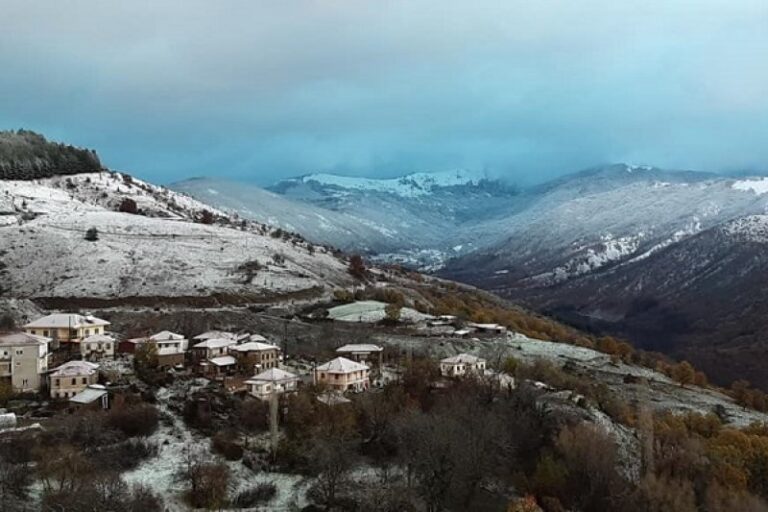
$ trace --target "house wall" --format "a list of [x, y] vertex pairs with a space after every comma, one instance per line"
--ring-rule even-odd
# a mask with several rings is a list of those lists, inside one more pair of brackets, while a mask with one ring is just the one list
[[0, 376], [8, 377], [15, 392], [32, 392], [40, 390], [43, 380], [42, 376], [48, 369], [48, 354], [46, 345], [25, 344], [17, 346], [4, 346], [0, 348]]
[[84, 359], [97, 359], [103, 357], [113, 357], [115, 354], [115, 346], [114, 342], [80, 342], [80, 352]]
[[29, 334], [45, 336], [61, 341], [78, 341], [85, 337], [96, 334], [104, 334], [105, 330], [105, 326], [89, 326], [75, 329], [63, 328], [48, 328], [44, 327], [32, 328], [26, 328], [25, 332]]
[[91, 384], [96, 384], [98, 380], [98, 371], [91, 375], [63, 376], [59, 377], [55, 376], [50, 376], [50, 393], [52, 398], [70, 398], [84, 389]]
[[239, 367], [240, 366], [248, 371], [252, 371], [255, 365], [259, 364], [261, 369], [264, 370], [277, 367], [279, 363], [279, 350], [277, 349], [271, 350], [244, 352], [232, 351], [234, 356], [237, 358]]
[[315, 384], [324, 384], [329, 388], [337, 391], [358, 390], [368, 389], [369, 385], [369, 370], [360, 370], [344, 374], [338, 373], [332, 373], [315, 370], [314, 375], [314, 380]]

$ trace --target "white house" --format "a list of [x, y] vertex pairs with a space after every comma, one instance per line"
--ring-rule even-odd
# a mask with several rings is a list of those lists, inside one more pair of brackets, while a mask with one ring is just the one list
[[440, 361], [440, 370], [442, 375], [446, 377], [459, 377], [470, 373], [474, 373], [479, 375], [483, 375], [486, 368], [486, 360], [470, 354], [462, 353], [455, 356], [446, 358]]
[[56, 368], [50, 375], [50, 394], [52, 398], [69, 398], [74, 396], [92, 384], [96, 384], [98, 379], [98, 373], [99, 365], [88, 361], [69, 361]]
[[149, 337], [148, 342], [154, 344], [157, 350], [158, 366], [163, 367], [173, 367], [179, 365], [183, 365], [186, 352], [188, 348], [188, 341], [183, 335], [164, 330]]
[[116, 340], [110, 336], [103, 334], [93, 334], [83, 339], [80, 343], [80, 352], [82, 357], [89, 360], [100, 359], [104, 357], [114, 357], [115, 351]]
[[192, 347], [195, 357], [199, 360], [204, 360], [211, 359], [215, 357], [224, 356], [228, 354], [228, 347], [236, 345], [236, 340], [232, 338], [211, 338], [197, 343]]
[[229, 346], [229, 352], [237, 358], [241, 368], [247, 368], [248, 372], [261, 370], [275, 368], [279, 365], [281, 351], [279, 347], [272, 344], [259, 341], [248, 341], [244, 343]]
[[52, 338], [53, 348], [58, 347], [58, 342], [80, 342], [82, 339], [94, 334], [104, 334], [106, 327], [111, 324], [108, 321], [97, 318], [91, 315], [69, 314], [53, 314], [38, 319], [23, 326], [24, 331], [29, 334], [42, 336]]
[[272, 393], [278, 394], [295, 391], [298, 385], [299, 377], [291, 373], [278, 368], [271, 368], [254, 376], [245, 382], [249, 393], [251, 395], [262, 400], [268, 399]]
[[363, 391], [369, 388], [369, 368], [366, 364], [359, 363], [343, 357], [338, 357], [315, 368], [313, 374], [313, 380], [315, 384], [322, 384], [335, 391]]
[[45, 375], [48, 370], [49, 348], [50, 338], [19, 332], [0, 334], [0, 381], [8, 382], [16, 392], [24, 392], [39, 391]]

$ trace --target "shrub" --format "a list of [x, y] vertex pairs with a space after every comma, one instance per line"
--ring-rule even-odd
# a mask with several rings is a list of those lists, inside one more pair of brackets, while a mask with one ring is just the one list
[[93, 242], [98, 240], [99, 236], [97, 228], [93, 227], [91, 227], [86, 231], [85, 236], [85, 240]]
[[157, 410], [154, 406], [146, 404], [140, 404], [138, 405], [115, 408], [110, 411], [107, 416], [107, 425], [112, 428], [120, 431], [128, 437], [147, 436], [153, 433], [157, 427], [159, 422], [159, 416]]
[[118, 208], [119, 213], [120, 212], [134, 214], [138, 214], [138, 209], [136, 201], [130, 198], [124, 198], [121, 202]]
[[367, 274], [367, 270], [363, 258], [359, 255], [356, 254], [351, 257], [349, 263], [348, 272], [354, 277], [358, 279], [364, 279]]
[[277, 487], [272, 483], [262, 483], [240, 492], [236, 496], [232, 501], [232, 505], [236, 508], [252, 508], [270, 501], [277, 493]]
[[213, 451], [214, 451], [220, 454], [226, 459], [232, 461], [241, 459], [243, 455], [243, 448], [237, 443], [231, 439], [233, 435], [232, 433], [224, 432], [220, 432], [213, 437], [211, 441]]

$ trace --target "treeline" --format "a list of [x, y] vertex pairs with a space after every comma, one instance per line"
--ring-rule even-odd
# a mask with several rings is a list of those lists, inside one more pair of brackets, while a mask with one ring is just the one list
[[28, 180], [46, 178], [58, 175], [66, 175], [90, 172], [100, 172], [103, 168], [95, 151], [49, 141], [43, 136], [32, 131], [20, 129], [16, 131], [0, 131], [0, 179]]

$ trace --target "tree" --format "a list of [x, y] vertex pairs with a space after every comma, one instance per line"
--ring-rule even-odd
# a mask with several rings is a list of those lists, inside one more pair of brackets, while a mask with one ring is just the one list
[[683, 361], [676, 365], [673, 370], [673, 378], [679, 382], [682, 387], [685, 387], [685, 385], [693, 383], [696, 377], [696, 372], [694, 368], [688, 361]]
[[363, 258], [359, 254], [355, 254], [350, 258], [348, 270], [351, 275], [356, 278], [361, 280], [365, 278], [367, 274], [367, 270]]
[[85, 236], [85, 240], [93, 242], [98, 240], [99, 236], [97, 228], [93, 227], [91, 227], [86, 231]]
[[386, 322], [391, 323], [395, 323], [399, 322], [401, 314], [401, 306], [394, 304], [387, 304], [385, 308], [385, 318]]
[[158, 359], [157, 344], [150, 342], [139, 343], [135, 350], [134, 357], [134, 364], [139, 372], [156, 369], [158, 365]]
[[134, 214], [138, 214], [138, 209], [136, 201], [130, 198], [124, 198], [121, 202], [118, 208], [119, 213], [120, 212]]
[[200, 216], [200, 223], [205, 224], [213, 224], [215, 220], [215, 218], [212, 212], [205, 209], [201, 211]]

